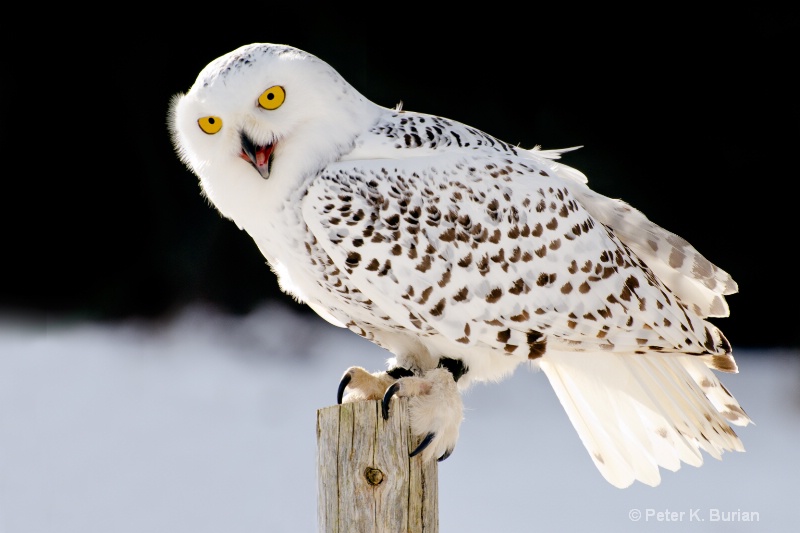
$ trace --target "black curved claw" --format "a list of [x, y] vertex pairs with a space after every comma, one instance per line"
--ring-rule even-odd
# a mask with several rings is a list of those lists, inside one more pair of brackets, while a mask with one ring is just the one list
[[347, 386], [351, 380], [352, 376], [350, 372], [346, 372], [343, 376], [339, 384], [337, 394], [337, 403], [341, 405], [344, 393]]
[[448, 449], [441, 457], [439, 457], [437, 461], [440, 462], [441, 462], [448, 458], [452, 454], [453, 450], [452, 449]]
[[413, 457], [423, 451], [432, 441], [435, 437], [435, 433], [428, 433], [424, 439], [420, 443], [415, 450], [410, 453], [408, 457]]
[[389, 405], [393, 395], [398, 391], [399, 387], [398, 383], [396, 381], [387, 389], [382, 400], [382, 415], [384, 420], [388, 420], [389, 414]]

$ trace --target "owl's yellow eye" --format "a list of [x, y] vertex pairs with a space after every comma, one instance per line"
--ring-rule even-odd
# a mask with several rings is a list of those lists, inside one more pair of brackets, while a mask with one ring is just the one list
[[273, 86], [262, 93], [258, 99], [259, 106], [267, 110], [272, 110], [276, 109], [282, 105], [285, 99], [285, 90], [280, 86]]
[[203, 131], [207, 134], [214, 134], [218, 132], [222, 127], [222, 120], [220, 117], [212, 116], [206, 116], [198, 119], [198, 124], [202, 131]]

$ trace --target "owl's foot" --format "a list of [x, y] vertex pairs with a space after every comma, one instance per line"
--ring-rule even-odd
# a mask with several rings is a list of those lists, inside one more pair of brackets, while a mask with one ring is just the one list
[[[395, 368], [385, 372], [370, 373], [360, 367], [351, 367], [344, 374], [338, 388], [337, 395], [337, 403], [365, 400], [381, 400], [383, 419], [388, 419], [390, 405], [392, 397], [408, 397], [411, 431], [415, 436], [424, 437], [415, 450], [410, 453], [411, 457], [421, 454], [424, 461], [437, 457], [440, 462], [450, 456], [458, 439], [460, 425], [463, 418], [463, 404], [455, 381], [467, 370], [457, 362], [455, 368], [450, 359], [442, 359], [439, 367], [428, 371], [419, 376], [408, 370], [401, 368]], [[344, 395], [346, 388], [348, 393]]]
[[412, 434], [424, 437], [418, 447], [410, 453], [412, 457], [421, 453], [423, 460], [427, 461], [435, 457], [442, 461], [451, 455], [458, 439], [459, 428], [463, 418], [463, 405], [453, 374], [448, 369], [440, 367], [428, 371], [421, 377], [404, 377], [391, 384], [383, 396], [382, 407], [384, 419], [388, 419], [390, 402], [393, 396], [409, 397], [409, 413]]
[[[347, 369], [343, 375], [337, 391], [337, 403], [367, 400], [382, 400], [387, 389], [399, 378], [406, 376], [413, 376], [413, 372], [400, 368], [396, 368], [386, 372], [380, 372], [370, 373], [363, 368], [354, 366]], [[348, 394], [344, 395], [347, 388]]]

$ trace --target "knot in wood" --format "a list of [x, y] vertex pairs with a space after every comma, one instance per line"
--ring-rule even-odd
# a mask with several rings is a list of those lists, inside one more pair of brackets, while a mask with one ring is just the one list
[[383, 472], [377, 468], [367, 467], [365, 470], [364, 474], [369, 484], [376, 486], [383, 482], [384, 476]]

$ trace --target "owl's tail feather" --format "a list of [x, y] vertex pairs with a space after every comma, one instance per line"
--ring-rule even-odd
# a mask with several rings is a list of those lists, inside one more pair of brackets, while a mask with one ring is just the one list
[[752, 422], [736, 401], [699, 357], [685, 355], [663, 354], [638, 355], [607, 353], [576, 353], [548, 352], [540, 361], [541, 366], [595, 464], [605, 478], [616, 487], [625, 488], [637, 480], [654, 487], [660, 483], [659, 466], [675, 472], [683, 462], [698, 467], [703, 463], [702, 450], [719, 460], [724, 451], [745, 451], [742, 443], [729, 424], [746, 425]]

